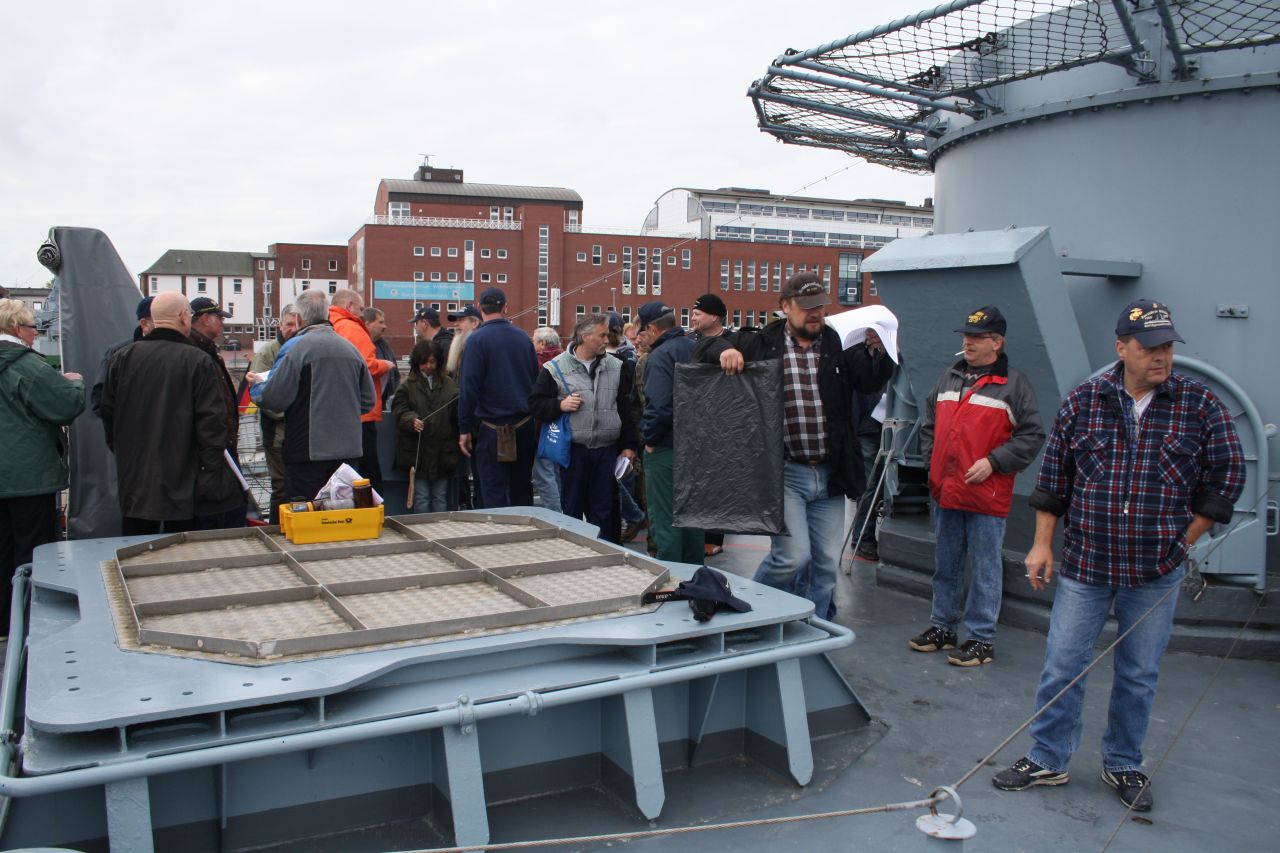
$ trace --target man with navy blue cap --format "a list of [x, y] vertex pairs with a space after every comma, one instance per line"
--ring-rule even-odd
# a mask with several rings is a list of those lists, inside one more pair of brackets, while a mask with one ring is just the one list
[[528, 409], [528, 399], [539, 369], [531, 338], [505, 318], [506, 298], [501, 288], [489, 287], [480, 294], [479, 306], [484, 322], [468, 339], [459, 377], [459, 444], [463, 454], [472, 459], [484, 508], [533, 505], [532, 468], [536, 442], [535, 426]]
[[1033, 745], [1026, 755], [992, 779], [995, 787], [1006, 791], [1067, 783], [1067, 766], [1080, 740], [1085, 681], [1069, 686], [1091, 661], [1095, 641], [1113, 610], [1121, 640], [1116, 650], [1107, 726], [1102, 742], [1102, 777], [1130, 810], [1144, 812], [1153, 807], [1149, 780], [1141, 771], [1142, 747], [1152, 710], [1161, 658], [1169, 638], [1186, 559], [1196, 541], [1216, 524], [1229, 524], [1245, 483], [1244, 457], [1231, 414], [1205, 385], [1173, 370], [1173, 343], [1181, 342], [1166, 304], [1144, 299], [1127, 304], [1115, 325], [1117, 364], [1071, 391], [1057, 413], [1030, 504], [1036, 511], [1035, 539], [1025, 562], [1031, 588], [1044, 590], [1054, 575], [1053, 537], [1060, 518], [1065, 518], [1062, 558], [1043, 667], [1034, 705], [1041, 711], [1030, 727]]

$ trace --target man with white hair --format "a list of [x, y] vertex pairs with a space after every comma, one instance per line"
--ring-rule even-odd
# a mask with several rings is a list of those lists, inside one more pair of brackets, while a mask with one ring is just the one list
[[283, 412], [286, 431], [282, 452], [285, 467], [284, 490], [289, 497], [313, 498], [343, 462], [358, 467], [363, 450], [361, 415], [373, 407], [376, 400], [375, 386], [362, 356], [334, 331], [327, 319], [326, 298], [322, 291], [307, 290], [295, 301], [303, 328], [282, 348], [281, 355], [261, 393], [262, 406]]
[[382, 387], [385, 377], [395, 369], [395, 362], [379, 357], [371, 335], [361, 316], [364, 309], [363, 297], [355, 290], [339, 289], [332, 296], [329, 312], [329, 320], [335, 332], [354, 346], [363, 359], [372, 378], [375, 397], [373, 405], [364, 412], [360, 419], [362, 426], [362, 454], [355, 466], [363, 476], [370, 479], [375, 490], [382, 492], [381, 467], [377, 451], [377, 424], [383, 418]]

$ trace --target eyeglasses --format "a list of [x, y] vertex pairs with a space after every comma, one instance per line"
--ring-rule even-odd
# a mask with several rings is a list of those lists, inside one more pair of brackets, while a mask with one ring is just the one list
[[33, 324], [16, 324], [21, 328], [27, 328], [33, 330], [38, 330], [38, 326]]

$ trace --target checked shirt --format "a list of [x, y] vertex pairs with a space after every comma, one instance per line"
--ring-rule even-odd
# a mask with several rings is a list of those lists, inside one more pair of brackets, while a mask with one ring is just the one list
[[1150, 393], [1155, 395], [1140, 421], [1135, 417], [1132, 400], [1124, 390], [1122, 362], [1074, 389], [1060, 407], [1046, 446], [1044, 459], [1030, 503], [1035, 509], [1066, 517], [1062, 573], [1084, 584], [1134, 588], [1177, 569], [1187, 555], [1185, 532], [1195, 513], [1227, 524], [1245, 483], [1244, 457], [1232, 417], [1206, 386], [1176, 372]]
[[821, 339], [814, 340], [808, 347], [801, 347], [789, 330], [784, 334], [785, 346], [783, 357], [784, 422], [784, 447], [787, 458], [800, 463], [826, 461], [826, 426], [818, 382], [821, 351]]

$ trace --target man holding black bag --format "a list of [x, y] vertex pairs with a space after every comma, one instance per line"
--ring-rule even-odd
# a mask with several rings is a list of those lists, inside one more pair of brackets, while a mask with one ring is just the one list
[[539, 374], [527, 403], [532, 416], [549, 427], [561, 427], [566, 414], [570, 439], [568, 465], [561, 466], [560, 491], [562, 513], [573, 518], [584, 517], [599, 528], [602, 540], [620, 543], [620, 530], [613, 506], [616, 486], [615, 469], [620, 454], [634, 461], [637, 442], [629, 404], [633, 375], [629, 364], [607, 352], [609, 342], [608, 318], [602, 314], [588, 314], [578, 320], [570, 349], [547, 362]]

